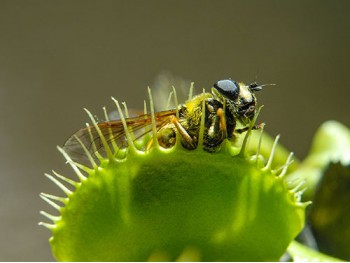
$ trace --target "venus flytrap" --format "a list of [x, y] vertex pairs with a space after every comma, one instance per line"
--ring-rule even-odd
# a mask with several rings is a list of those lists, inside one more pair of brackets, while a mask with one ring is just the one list
[[324, 172], [329, 164], [338, 162], [345, 166], [350, 166], [350, 130], [344, 125], [335, 121], [327, 121], [321, 125], [314, 136], [309, 154], [301, 164], [297, 170], [290, 174], [290, 178], [305, 178], [307, 183], [306, 198], [311, 199], [320, 180]]
[[[82, 138], [76, 135], [75, 140], [82, 150], [90, 165], [83, 164], [72, 159], [65, 149], [58, 148], [79, 179], [74, 181], [55, 172], [47, 177], [65, 193], [66, 197], [59, 197], [42, 193], [41, 197], [60, 213], [57, 217], [46, 212], [40, 212], [53, 223], [39, 223], [52, 231], [50, 242], [55, 259], [62, 261], [144, 261], [149, 260], [252, 261], [275, 261], [281, 257], [290, 243], [303, 228], [305, 207], [310, 203], [300, 201], [304, 183], [299, 181], [291, 182], [285, 181], [287, 170], [292, 161], [292, 155], [286, 156], [284, 164], [274, 165], [275, 153], [278, 148], [278, 136], [272, 146], [267, 161], [262, 154], [264, 142], [248, 143], [252, 133], [263, 134], [253, 130], [258, 113], [250, 122], [248, 131], [237, 138], [233, 143], [227, 139], [223, 140], [219, 148], [212, 152], [205, 150], [208, 133], [206, 126], [207, 105], [205, 98], [200, 101], [201, 112], [197, 143], [194, 149], [189, 150], [183, 142], [181, 133], [177, 131], [175, 141], [170, 136], [171, 147], [164, 147], [160, 142], [160, 132], [157, 128], [158, 115], [154, 112], [152, 96], [149, 90], [151, 112], [148, 116], [151, 131], [139, 139], [135, 131], [135, 126], [124, 115], [128, 116], [126, 105], [124, 114], [118, 102], [114, 98], [121, 120], [121, 125], [127, 147], [118, 146], [119, 134], [115, 132], [115, 127], [108, 127], [102, 130], [90, 112], [87, 112], [93, 124], [85, 129], [90, 142], [87, 146]], [[63, 183], [73, 186], [74, 190], [69, 190]], [[210, 96], [203, 92], [202, 99]], [[179, 109], [174, 113], [179, 117]], [[177, 125], [175, 118], [173, 125]]]

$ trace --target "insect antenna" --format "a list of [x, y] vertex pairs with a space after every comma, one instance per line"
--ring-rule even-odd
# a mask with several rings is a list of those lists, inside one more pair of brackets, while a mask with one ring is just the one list
[[268, 84], [259, 84], [256, 82], [252, 82], [254, 83], [249, 84], [249, 89], [253, 91], [258, 91], [262, 90], [263, 87], [270, 86], [275, 86], [277, 85], [272, 83]]
[[259, 85], [257, 82], [258, 77], [259, 73], [259, 69], [258, 68], [253, 82], [250, 84], [249, 85], [250, 90], [254, 91], [258, 91], [262, 90], [263, 87], [268, 86], [274, 86], [277, 84], [265, 84]]

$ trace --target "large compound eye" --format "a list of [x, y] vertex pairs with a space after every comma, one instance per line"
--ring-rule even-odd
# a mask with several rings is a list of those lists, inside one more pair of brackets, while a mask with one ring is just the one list
[[240, 91], [239, 86], [235, 81], [228, 79], [224, 80], [220, 80], [218, 81], [214, 84], [214, 88], [221, 94], [231, 100], [235, 100], [238, 98], [239, 94]]

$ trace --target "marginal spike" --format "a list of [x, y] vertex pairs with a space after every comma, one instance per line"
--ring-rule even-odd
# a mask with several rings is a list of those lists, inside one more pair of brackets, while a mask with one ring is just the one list
[[55, 178], [52, 175], [45, 173], [45, 176], [55, 184], [68, 196], [72, 194], [72, 191], [71, 191], [65, 186]]
[[98, 166], [97, 165], [94, 160], [92, 156], [89, 151], [80, 139], [75, 135], [74, 136], [77, 141], [78, 141], [85, 153], [89, 160], [91, 164], [94, 169]]
[[[125, 102], [122, 102], [122, 106], [123, 105], [126, 117], [127, 118], [129, 118], [129, 114], [127, 106]], [[130, 133], [132, 141], [134, 142], [135, 140], [135, 138], [132, 127], [128, 126], [128, 129]]]
[[88, 122], [87, 124], [86, 122], [86, 125], [89, 135], [93, 150], [94, 154], [100, 161], [104, 159], [98, 151], [95, 143], [95, 139], [94, 139], [92, 134], [91, 127]]
[[147, 113], [147, 103], [145, 99], [144, 101], [144, 115], [148, 114]]
[[71, 185], [76, 187], [78, 183], [57, 173], [56, 171], [52, 170], [53, 174], [60, 179], [70, 184], [71, 184]]
[[131, 117], [129, 115], [128, 109], [126, 103], [127, 102], [122, 102], [121, 104], [123, 105], [126, 118], [127, 118]]
[[194, 83], [195, 82], [191, 82], [189, 90], [188, 99], [189, 100], [191, 100], [193, 97]]
[[[145, 99], [144, 102], [144, 118], [146, 121], [148, 117], [147, 108], [147, 103]], [[145, 134], [147, 134], [150, 130], [150, 126], [148, 125], [146, 126], [145, 127]]]
[[72, 168], [77, 175], [81, 182], [82, 181], [86, 180], [86, 177], [85, 177], [74, 163], [67, 153], [59, 146], [57, 146], [57, 148], [61, 153], [67, 161], [67, 163], [69, 163]]
[[297, 184], [294, 188], [290, 190], [292, 193], [296, 193], [296, 192], [300, 191], [300, 188], [305, 185], [306, 181], [305, 179], [302, 180], [298, 183], [300, 184]]
[[61, 202], [65, 204], [66, 202], [67, 204], [68, 198], [61, 197], [49, 194], [44, 193], [40, 193], [40, 196], [43, 196], [50, 199], [51, 200], [53, 200]]
[[74, 165], [83, 171], [89, 174], [93, 173], [94, 170], [82, 164], [72, 161]]
[[307, 189], [307, 187], [304, 187], [304, 188], [295, 193], [295, 196], [298, 202], [300, 202], [302, 197], [302, 196]]
[[106, 139], [102, 133], [102, 132], [93, 116], [92, 115], [85, 107], [84, 109], [90, 118], [100, 138], [105, 150], [107, 154], [107, 156], [110, 161], [114, 161], [114, 157], [112, 152], [106, 140]]
[[266, 165], [263, 169], [263, 170], [267, 170], [271, 169], [271, 167], [274, 156], [280, 135], [277, 135], [276, 137], [273, 145], [272, 148], [268, 161]]
[[178, 100], [176, 90], [174, 86], [172, 86], [174, 97], [174, 101], [176, 109], [176, 118], [179, 119], [179, 112], [178, 107], [179, 103], [178, 105]]
[[260, 112], [263, 107], [263, 105], [259, 107], [254, 117], [250, 122], [249, 124], [249, 128], [244, 138], [240, 151], [239, 156], [244, 156], [246, 153], [247, 146], [248, 144], [248, 140], [250, 136], [252, 130], [260, 113]]
[[290, 189], [296, 188], [295, 187], [295, 186], [301, 183], [303, 179], [299, 177], [293, 178], [291, 179], [287, 177], [287, 179], [285, 180], [287, 188]]
[[308, 201], [306, 202], [298, 203], [298, 207], [299, 206], [303, 208], [305, 208], [311, 204], [312, 204], [312, 201]]
[[[205, 122], [205, 110], [206, 112], [205, 105], [205, 99], [202, 100], [202, 106], [201, 104], [202, 110], [201, 119], [199, 132], [198, 145], [197, 147], [203, 147], [204, 136]], [[203, 99], [205, 96], [205, 89], [203, 89]]]
[[261, 148], [263, 133], [265, 125], [265, 123], [262, 123], [261, 128], [259, 139], [257, 148], [256, 157], [256, 164], [258, 164], [259, 157]]
[[244, 156], [245, 154], [245, 153], [247, 146], [248, 140], [250, 133], [252, 125], [252, 121], [249, 126], [249, 128], [244, 137], [242, 145], [240, 151], [238, 155], [240, 156]]
[[44, 211], [40, 211], [40, 214], [44, 216], [48, 219], [54, 222], [56, 222], [60, 220], [62, 218], [59, 216], [54, 216]]
[[[119, 151], [119, 148], [116, 143], [115, 140], [113, 133], [111, 128], [109, 127], [108, 129], [109, 133], [110, 141], [113, 148], [114, 153]], [[104, 115], [107, 122], [111, 121], [110, 120], [108, 116], [107, 110], [106, 107], [103, 107]]]
[[148, 87], [148, 91], [150, 104], [151, 115], [152, 125], [153, 145], [157, 148], [159, 148], [159, 145], [157, 137], [156, 123], [155, 118], [155, 113], [153, 99], [150, 87]]
[[172, 90], [169, 94], [168, 100], [167, 103], [166, 110], [170, 109], [171, 101], [173, 95], [173, 91]]
[[306, 186], [297, 193], [301, 195], [302, 195], [306, 192], [307, 188]]
[[292, 160], [294, 153], [292, 152], [291, 151], [286, 161], [285, 165], [282, 166], [282, 168], [283, 168], [281, 172], [278, 176], [278, 177], [282, 178], [286, 175], [288, 168], [291, 163], [293, 163], [293, 160]]
[[39, 196], [50, 205], [57, 210], [60, 211], [62, 207], [57, 204], [51, 200], [42, 193], [39, 195]]
[[51, 224], [42, 222], [39, 222], [38, 225], [41, 226], [48, 228], [50, 230], [54, 229], [55, 227], [56, 229], [56, 225], [55, 224]]
[[102, 107], [104, 114], [104, 118], [105, 116], [106, 121], [109, 121], [109, 119], [106, 107], [104, 106]]
[[277, 174], [280, 172], [282, 173], [282, 172], [286, 167], [288, 168], [290, 164], [291, 164], [295, 161], [293, 160], [292, 160], [289, 162], [284, 164], [276, 169], [272, 170], [271, 172], [276, 175], [278, 176], [276, 177], [280, 177], [281, 176]]
[[134, 144], [134, 140], [132, 138], [123, 113], [120, 106], [118, 101], [113, 97], [112, 98], [112, 99], [115, 103], [117, 107], [120, 117], [120, 118], [122, 122], [125, 134], [127, 139], [128, 145], [130, 150], [134, 152], [137, 152], [137, 150]]
[[[175, 115], [177, 119], [179, 119], [178, 102], [178, 100], [176, 90], [174, 86], [172, 86], [172, 93], [174, 97], [175, 111], [176, 112]], [[179, 147], [181, 144], [181, 136], [180, 132], [177, 131], [176, 134], [176, 140], [175, 142], [177, 147]]]

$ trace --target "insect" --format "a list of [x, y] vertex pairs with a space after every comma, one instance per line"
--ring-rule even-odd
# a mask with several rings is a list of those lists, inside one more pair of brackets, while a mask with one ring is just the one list
[[[241, 133], [248, 130], [249, 120], [253, 119], [256, 113], [257, 101], [255, 94], [256, 91], [260, 91], [264, 85], [260, 85], [255, 82], [251, 84], [238, 83], [230, 79], [216, 81], [213, 86], [210, 93], [203, 93], [193, 97], [183, 104], [178, 106], [178, 117], [176, 117], [176, 109], [172, 109], [155, 113], [155, 118], [158, 142], [161, 147], [168, 148], [174, 146], [176, 141], [176, 135], [178, 132], [182, 145], [187, 149], [192, 150], [197, 148], [200, 129], [201, 118], [203, 111], [202, 105], [204, 100], [205, 106], [205, 116], [203, 140], [203, 149], [209, 152], [213, 152], [217, 150], [225, 139], [235, 139], [235, 133]], [[78, 131], [69, 138], [64, 145], [64, 149], [69, 155], [76, 154], [84, 155], [84, 151], [76, 139], [76, 137], [85, 144], [91, 153], [102, 148], [102, 143], [100, 135], [94, 126], [91, 126]], [[97, 124], [102, 133], [108, 141], [109, 144], [116, 143], [120, 149], [128, 147], [125, 131], [121, 120], [104, 121]], [[152, 122], [151, 114], [145, 114], [134, 117], [125, 119], [127, 126], [133, 133], [138, 138], [148, 135], [152, 130], [151, 126]], [[146, 144], [145, 148], [150, 148], [152, 143], [150, 139], [150, 143]], [[237, 128], [238, 121], [244, 128]]]

